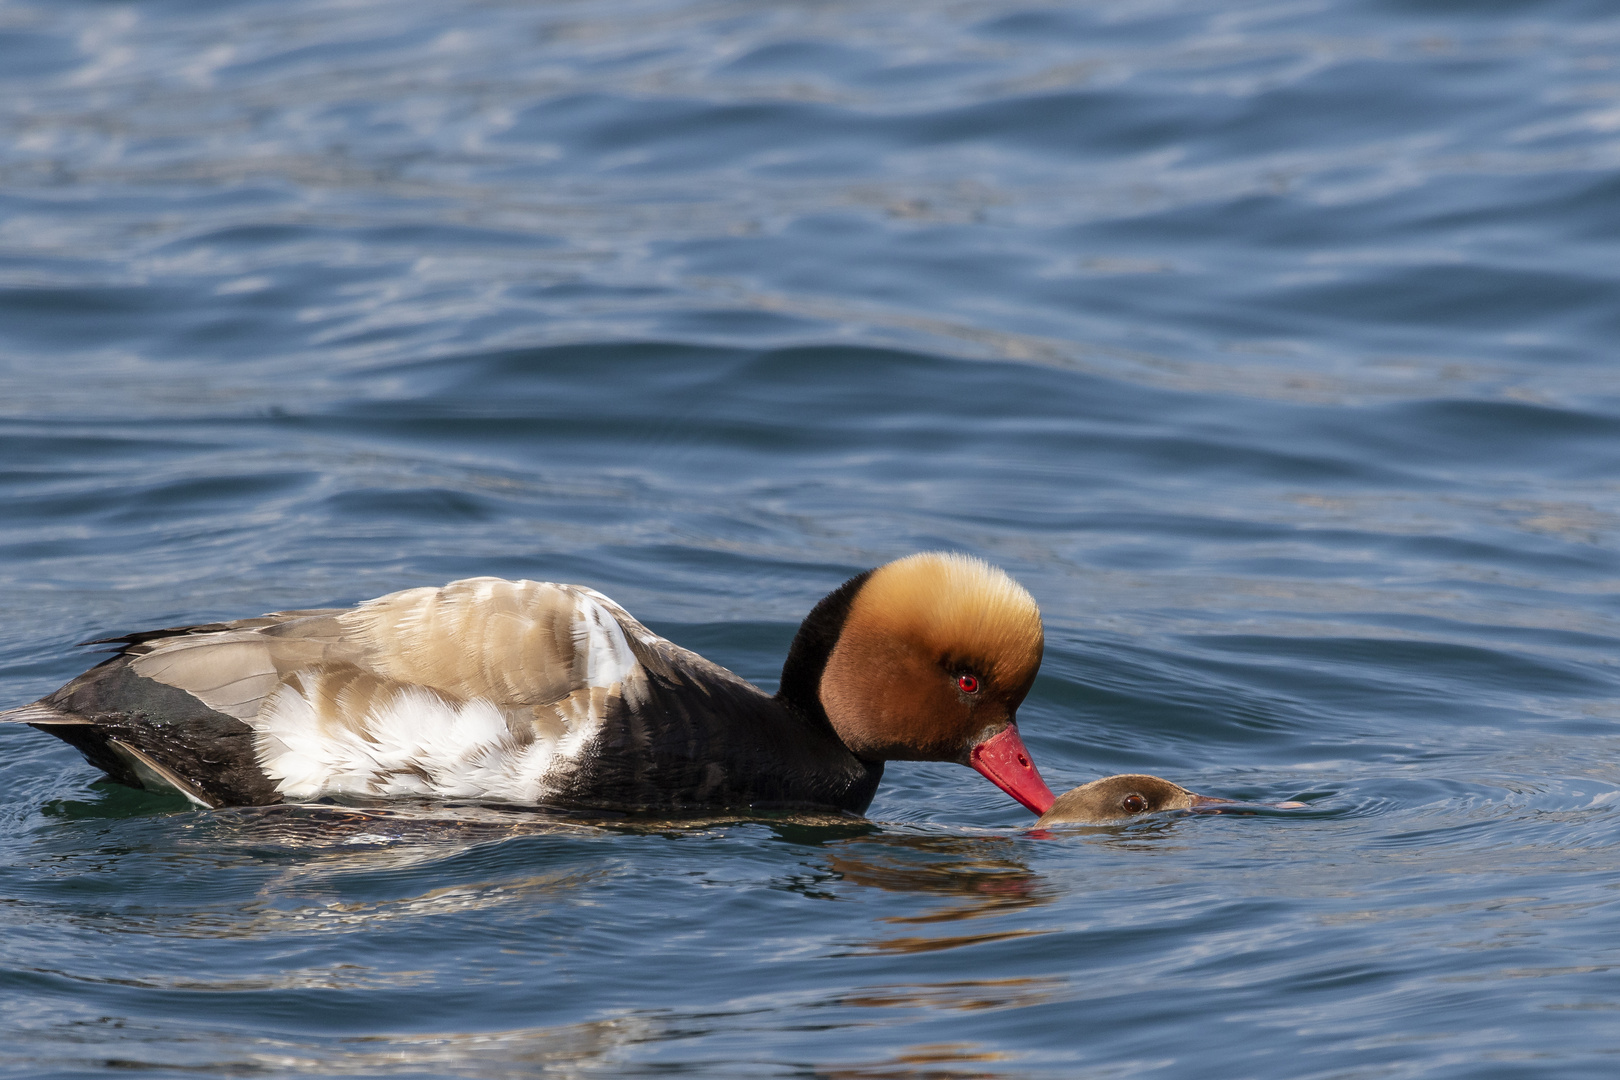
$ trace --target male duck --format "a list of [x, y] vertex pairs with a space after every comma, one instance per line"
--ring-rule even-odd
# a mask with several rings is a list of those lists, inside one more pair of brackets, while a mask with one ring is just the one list
[[647, 811], [745, 807], [813, 807], [862, 812], [870, 804], [886, 760], [952, 761], [972, 766], [1034, 813], [1046, 812], [1054, 801], [1017, 733], [1015, 712], [1033, 682], [1044, 649], [1041, 619], [1030, 594], [999, 569], [964, 555], [924, 552], [855, 576], [818, 603], [799, 627], [774, 696], [650, 631], [605, 596], [580, 586], [481, 577], [394, 593], [349, 608], [283, 612], [238, 621], [141, 632], [108, 639], [118, 654], [37, 702], [0, 715], [61, 737], [117, 782], [179, 792], [202, 806], [255, 805], [337, 796], [454, 798], [514, 804]]

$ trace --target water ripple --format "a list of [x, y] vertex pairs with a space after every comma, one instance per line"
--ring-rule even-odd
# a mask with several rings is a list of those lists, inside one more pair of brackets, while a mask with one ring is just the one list
[[0, 728], [0, 1076], [222, 1073], [264, 1075], [1019, 1077], [1510, 1077], [1613, 1072], [1616, 700], [1619, 378], [1613, 365], [1620, 19], [1604, 4], [942, 0], [899, 6], [619, 0], [589, 5], [13, 2], [0, 24], [0, 706], [36, 698], [97, 659], [72, 643], [129, 629], [336, 603], [476, 573], [587, 582], [659, 630], [771, 688], [800, 617], [835, 583], [912, 549], [963, 548], [1007, 566], [1042, 603], [1048, 652], [1020, 726], [1055, 789], [1119, 771], [1156, 771], [1209, 795], [1307, 807], [1048, 830], [962, 767], [894, 762], [868, 818], [578, 819], [465, 806], [289, 807], [216, 813], [101, 783], [72, 750], [30, 729]]

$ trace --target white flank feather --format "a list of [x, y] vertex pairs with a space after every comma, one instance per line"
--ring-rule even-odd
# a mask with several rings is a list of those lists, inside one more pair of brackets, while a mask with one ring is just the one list
[[262, 768], [286, 798], [309, 799], [327, 795], [430, 796], [528, 803], [538, 802], [544, 793], [543, 777], [556, 749], [556, 740], [540, 738], [524, 747], [514, 738], [503, 713], [489, 701], [477, 700], [455, 704], [419, 687], [404, 687], [383, 706], [369, 713], [359, 728], [322, 724], [305, 696], [284, 685], [273, 695], [257, 718], [256, 747]]
[[[447, 797], [530, 804], [542, 802], [547, 792], [546, 775], [572, 767], [600, 728], [607, 703], [622, 696], [638, 697], [640, 669], [621, 627], [597, 594], [577, 595], [571, 635], [577, 655], [584, 658], [585, 687], [550, 705], [561, 719], [561, 730], [542, 730], [529, 708], [514, 707], [510, 715], [495, 703], [481, 699], [455, 703], [423, 687], [406, 685], [364, 716], [337, 722], [323, 720], [304, 694], [283, 682], [251, 721], [259, 764], [285, 798], [303, 800], [335, 795]], [[534, 733], [531, 741], [516, 737], [514, 730]]]

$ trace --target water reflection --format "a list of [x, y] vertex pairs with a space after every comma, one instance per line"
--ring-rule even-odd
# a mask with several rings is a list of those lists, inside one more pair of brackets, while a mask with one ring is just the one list
[[836, 846], [826, 850], [827, 867], [843, 881], [892, 892], [931, 894], [954, 898], [947, 907], [924, 915], [889, 918], [884, 921], [914, 923], [948, 922], [999, 914], [1051, 901], [1051, 892], [1018, 856], [1015, 844], [1000, 838], [891, 834]]
[[[785, 1022], [801, 1005], [759, 1013], [697, 1014], [665, 1011], [630, 1014], [586, 1022], [478, 1032], [446, 1031], [335, 1038], [198, 1031], [190, 1039], [174, 1042], [160, 1026], [131, 1021], [55, 1025], [29, 1034], [9, 1049], [8, 1063], [21, 1067], [37, 1062], [61, 1062], [64, 1047], [87, 1068], [172, 1069], [219, 1074], [290, 1073], [330, 1076], [367, 1076], [425, 1072], [497, 1080], [546, 1074], [628, 1076], [670, 1074], [656, 1064], [633, 1062], [635, 1051], [722, 1029], [763, 1028]], [[887, 1060], [816, 1068], [809, 1075], [846, 1080], [923, 1080], [930, 1077], [957, 1080], [1005, 1075], [984, 1068], [1014, 1056], [970, 1041], [915, 1044], [898, 1048]], [[778, 1052], [758, 1063], [804, 1069], [792, 1055]], [[833, 1023], [822, 1031], [852, 1026]]]
[[909, 1008], [971, 1012], [1029, 1006], [1053, 1001], [1065, 984], [1062, 980], [1042, 977], [1007, 977], [932, 983], [908, 983], [864, 987], [833, 1000], [832, 1004], [866, 1008]]
[[226, 842], [268, 851], [322, 852], [333, 848], [355, 849], [384, 848], [394, 852], [431, 848], [442, 854], [442, 845], [465, 845], [517, 835], [554, 834], [581, 834], [589, 826], [566, 815], [545, 811], [515, 810], [473, 805], [437, 805], [372, 807], [296, 804], [280, 804], [271, 806], [232, 808], [211, 812], [201, 838], [211, 847]]
[[[818, 1070], [816, 1075], [827, 1080], [987, 1080], [1005, 1075], [999, 1072], [988, 1072], [979, 1067], [986, 1063], [1010, 1060], [1011, 1054], [984, 1049], [979, 1043], [938, 1043], [909, 1046], [897, 1052], [889, 1062]], [[965, 1070], [955, 1066], [969, 1066]]]
[[433, 1032], [338, 1038], [283, 1036], [200, 1031], [176, 1043], [161, 1026], [126, 1021], [103, 1025], [55, 1025], [28, 1036], [26, 1041], [10, 1048], [8, 1064], [23, 1066], [35, 1061], [61, 1062], [63, 1045], [74, 1047], [86, 1068], [172, 1069], [229, 1075], [268, 1073], [337, 1076], [397, 1075], [402, 1071], [449, 1071], [458, 1076], [497, 1079], [527, 1077], [555, 1068], [595, 1072], [610, 1065], [625, 1048], [669, 1037], [667, 1018], [625, 1016], [576, 1024], [480, 1032]]
[[[879, 923], [915, 925], [949, 923], [1010, 914], [1051, 902], [1054, 892], [1016, 856], [1015, 844], [1000, 838], [887, 834], [830, 846], [823, 852], [830, 880], [884, 891], [944, 898], [946, 903], [921, 912], [877, 917]], [[1050, 932], [1022, 927], [955, 935], [907, 935], [877, 938], [852, 944], [855, 954], [918, 954], [1015, 939]]]
[[756, 814], [711, 814], [661, 817], [550, 808], [448, 803], [403, 804], [392, 802], [378, 805], [285, 804], [218, 810], [202, 818], [213, 830], [209, 842], [237, 840], [257, 846], [303, 852], [334, 848], [387, 847], [395, 851], [412, 846], [461, 846], [520, 836], [598, 838], [608, 834], [686, 838], [738, 826], [765, 825], [776, 836], [791, 843], [806, 844], [870, 834], [880, 827], [866, 820], [830, 813]]

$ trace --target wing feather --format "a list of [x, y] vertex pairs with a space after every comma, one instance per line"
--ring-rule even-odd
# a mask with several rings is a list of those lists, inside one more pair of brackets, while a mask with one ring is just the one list
[[0, 712], [0, 722], [40, 725], [87, 725], [89, 721], [53, 707], [45, 702], [40, 701], [6, 711]]
[[322, 793], [434, 793], [463, 796], [482, 785], [492, 797], [528, 798], [544, 788], [543, 775], [581, 753], [609, 709], [641, 699], [647, 677], [620, 617], [641, 637], [660, 641], [604, 597], [587, 589], [542, 582], [471, 578], [444, 587], [403, 590], [346, 610], [296, 613], [186, 629], [169, 638], [134, 634], [123, 640], [134, 673], [186, 692], [212, 709], [246, 722], [253, 730], [259, 766], [292, 798]]
[[120, 654], [42, 702], [3, 717], [41, 724], [103, 724], [120, 745], [107, 749], [108, 765], [217, 803], [188, 765], [177, 767], [163, 747], [179, 738], [189, 759], [210, 760], [233, 739], [231, 760], [282, 797], [303, 798], [332, 794], [417, 794], [536, 802], [579, 765], [611, 714], [638, 726], [637, 708], [651, 700], [649, 677], [710, 692], [717, 680], [748, 686], [734, 675], [654, 634], [602, 594], [577, 586], [473, 577], [438, 588], [407, 589], [350, 608], [300, 611], [104, 639]]

